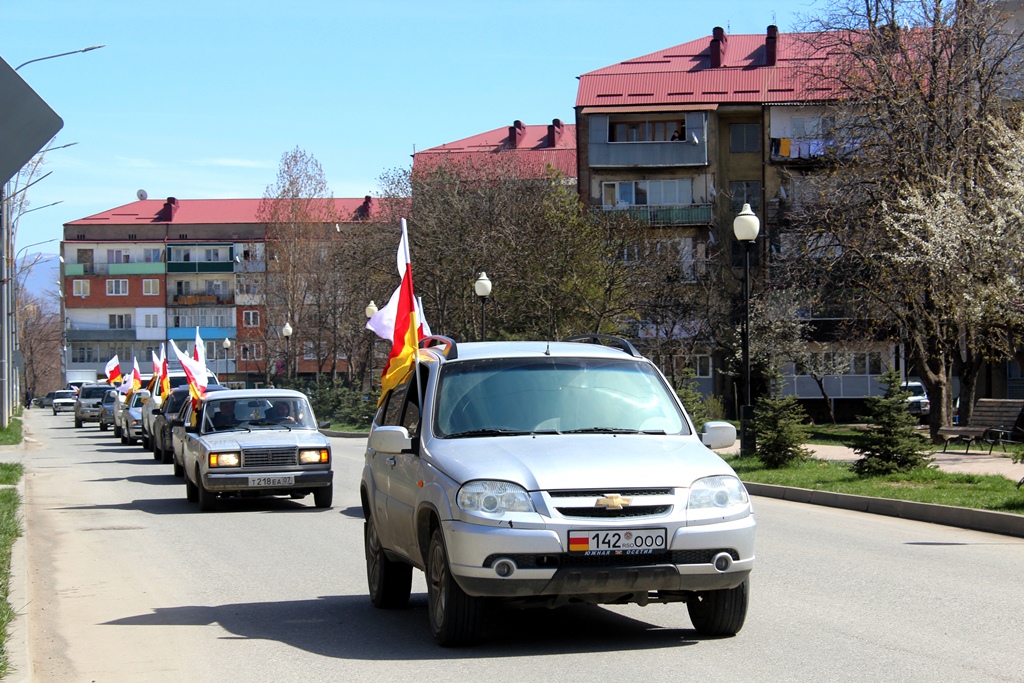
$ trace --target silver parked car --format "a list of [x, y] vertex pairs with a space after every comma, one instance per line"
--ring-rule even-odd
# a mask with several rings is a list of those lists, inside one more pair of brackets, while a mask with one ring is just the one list
[[85, 422], [99, 422], [102, 402], [105, 395], [113, 387], [109, 384], [86, 384], [80, 387], [74, 408], [75, 416], [75, 428], [81, 428]]
[[376, 607], [394, 608], [407, 605], [413, 567], [426, 573], [429, 621], [435, 640], [443, 646], [466, 644], [477, 637], [487, 601], [501, 600], [515, 606], [686, 602], [693, 626], [703, 635], [734, 635], [744, 624], [748, 600], [748, 577], [754, 562], [755, 519], [747, 491], [728, 464], [709, 449], [733, 445], [736, 429], [725, 422], [709, 422], [699, 437], [678, 398], [657, 368], [624, 340], [597, 335], [560, 342], [456, 343], [436, 337], [419, 354], [418, 371], [384, 397], [371, 429], [360, 486], [365, 523], [365, 551], [369, 594]]
[[218, 496], [286, 495], [298, 499], [312, 493], [316, 508], [330, 508], [333, 495], [333, 474], [329, 441], [320, 433], [306, 395], [295, 391], [271, 389], [218, 391], [206, 397], [194, 408], [191, 401], [186, 401], [180, 421], [184, 433], [181, 448], [187, 500], [198, 503], [202, 511], [214, 510]]
[[143, 407], [148, 400], [150, 395], [147, 390], [137, 390], [129, 397], [122, 413], [121, 434], [120, 441], [125, 444], [132, 445], [142, 439], [141, 414]]

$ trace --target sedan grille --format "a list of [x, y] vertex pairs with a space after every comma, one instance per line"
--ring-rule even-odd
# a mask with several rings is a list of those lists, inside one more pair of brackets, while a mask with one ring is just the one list
[[242, 453], [242, 467], [268, 467], [291, 466], [297, 465], [297, 457], [298, 449], [294, 446], [286, 447], [256, 448], [243, 448]]

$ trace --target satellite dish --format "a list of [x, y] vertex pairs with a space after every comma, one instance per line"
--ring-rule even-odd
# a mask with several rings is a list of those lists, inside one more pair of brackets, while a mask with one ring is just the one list
[[146, 200], [148, 197], [148, 193], [143, 189], [139, 189], [137, 192], [137, 198], [140, 200]]

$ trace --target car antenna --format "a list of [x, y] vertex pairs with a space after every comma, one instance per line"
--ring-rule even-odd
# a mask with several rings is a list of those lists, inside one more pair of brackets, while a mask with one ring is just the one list
[[545, 355], [549, 356], [551, 355], [550, 348], [550, 342], [548, 342], [546, 347], [545, 354]]

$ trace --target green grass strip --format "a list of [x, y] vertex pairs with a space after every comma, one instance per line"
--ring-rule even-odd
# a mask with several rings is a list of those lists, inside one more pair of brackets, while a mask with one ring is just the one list
[[[8, 600], [10, 586], [11, 552], [14, 542], [21, 534], [21, 525], [19, 512], [20, 496], [15, 488], [1, 488], [0, 493], [0, 598], [0, 670], [0, 678], [6, 677], [10, 670], [9, 655], [7, 651], [8, 629], [16, 614]], [[8, 463], [0, 465], [4, 477], [12, 476], [16, 472], [20, 477], [21, 465]]]

